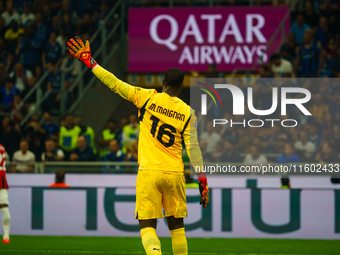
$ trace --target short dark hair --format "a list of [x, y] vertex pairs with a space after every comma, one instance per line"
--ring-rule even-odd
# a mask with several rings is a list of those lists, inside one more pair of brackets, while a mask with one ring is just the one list
[[285, 177], [282, 177], [281, 180], [281, 185], [288, 186], [290, 182], [289, 178]]
[[165, 84], [169, 86], [173, 87], [177, 89], [180, 88], [180, 87], [183, 83], [184, 78], [184, 74], [180, 69], [176, 68], [170, 68], [165, 72], [164, 81], [165, 79]]
[[58, 183], [64, 183], [65, 177], [65, 171], [62, 169], [60, 169], [56, 171], [55, 174], [55, 182]]
[[117, 124], [117, 121], [115, 119], [111, 118], [108, 120], [108, 123], [112, 123]]
[[277, 59], [281, 59], [280, 55], [276, 53], [275, 53], [273, 54], [272, 54], [270, 58], [270, 62], [271, 62]]

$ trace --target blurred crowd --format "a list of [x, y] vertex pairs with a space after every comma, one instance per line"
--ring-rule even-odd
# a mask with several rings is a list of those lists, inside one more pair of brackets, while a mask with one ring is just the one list
[[[88, 40], [98, 28], [110, 9], [114, 1], [74, 0], [13, 0], [0, 2], [0, 83], [1, 87], [0, 94], [0, 113], [11, 113], [13, 118], [18, 122], [34, 106], [35, 96], [28, 97], [24, 105], [20, 104], [21, 100], [27, 95], [44, 73], [48, 73], [47, 77], [42, 81], [44, 90], [51, 92], [44, 102], [43, 110], [49, 111], [58, 110], [60, 103], [62, 85], [67, 91], [80, 71], [79, 62], [65, 53], [65, 45], [69, 38], [78, 35], [84, 40]], [[94, 49], [100, 45], [100, 35], [90, 43]], [[104, 26], [111, 27], [113, 21], [109, 19]], [[64, 76], [64, 84], [62, 84], [62, 72]]]
[[[105, 129], [101, 132], [99, 138], [95, 137], [95, 133], [92, 127], [83, 123], [82, 117], [69, 114], [60, 119], [59, 123], [54, 122], [52, 116], [49, 112], [45, 112], [41, 118], [37, 115], [33, 114], [27, 125], [21, 126], [7, 116], [2, 119], [2, 126], [0, 126], [0, 143], [3, 144], [8, 155], [8, 160], [16, 163], [11, 166], [9, 172], [33, 172], [35, 162], [76, 161], [86, 162], [91, 161], [118, 162], [138, 162], [138, 146], [137, 142], [139, 133], [139, 127], [137, 114], [132, 112], [128, 118], [122, 118], [118, 124], [113, 118], [109, 120]], [[109, 169], [103, 166], [103, 172], [107, 172]]]

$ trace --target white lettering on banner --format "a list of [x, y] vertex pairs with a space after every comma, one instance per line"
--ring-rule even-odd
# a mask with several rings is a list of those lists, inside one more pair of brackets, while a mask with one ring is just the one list
[[244, 57], [241, 46], [237, 46], [235, 52], [231, 61], [232, 65], [233, 64], [237, 61], [235, 60], [239, 60], [242, 64], [246, 63], [245, 57]]
[[200, 44], [204, 42], [202, 35], [200, 31], [194, 15], [193, 14], [189, 15], [189, 16], [185, 26], [182, 34], [179, 41], [182, 45], [184, 43], [188, 35], [191, 35], [195, 37], [196, 43], [198, 43]]
[[218, 64], [222, 63], [229, 64], [234, 64], [237, 62], [250, 64], [253, 62], [253, 58], [255, 54], [259, 57], [263, 56], [262, 57], [265, 62], [267, 59], [267, 55], [263, 52], [267, 47], [263, 45], [256, 46], [252, 46], [251, 49], [246, 45], [241, 46], [239, 45], [235, 47], [233, 45], [228, 48], [225, 46], [218, 47], [216, 46], [203, 45], [201, 46], [194, 46], [192, 49], [188, 46], [184, 46], [184, 47], [179, 59], [179, 64], [182, 64], [186, 62], [190, 64], [209, 64], [214, 63]]
[[[265, 24], [265, 20], [263, 16], [259, 14], [249, 14], [247, 15], [246, 16], [246, 42], [248, 43], [252, 43], [253, 41], [253, 34], [254, 34], [258, 41], [262, 43], [264, 43], [266, 42], [266, 38], [265, 38], [260, 30]], [[255, 26], [253, 26], [254, 22], [252, 22], [256, 19], [257, 21], [257, 25]]]
[[257, 48], [256, 46], [253, 46], [250, 51], [249, 47], [246, 44], [245, 46], [244, 44], [243, 49], [247, 57], [247, 63], [252, 63], [253, 56]]
[[[243, 37], [234, 14], [229, 14], [226, 20], [222, 31], [220, 34], [218, 41], [222, 45], [228, 36], [232, 36], [237, 43], [253, 43], [255, 37], [259, 43], [267, 43], [266, 39], [261, 31], [265, 24], [265, 18], [260, 14], [246, 14], [246, 21], [245, 34]], [[172, 51], [178, 50], [178, 46], [174, 43], [179, 35], [179, 28], [178, 21], [173, 16], [166, 14], [162, 14], [153, 18], [150, 24], [149, 32], [153, 41], [158, 44], [167, 46]], [[201, 20], [205, 20], [207, 23], [207, 39], [203, 37], [198, 23], [194, 14], [190, 14], [187, 20], [179, 38], [179, 43], [184, 45], [189, 35], [193, 36], [197, 44], [201, 44], [205, 43], [205, 39], [207, 43], [216, 43], [216, 21], [222, 19], [222, 14], [202, 14], [200, 17]], [[170, 35], [164, 39], [160, 38], [158, 31], [159, 23], [164, 20], [168, 22], [170, 26]], [[245, 58], [240, 56], [242, 53], [238, 53], [238, 58]], [[252, 50], [249, 52], [253, 52], [253, 48]]]
[[[152, 21], [150, 25], [150, 29], [149, 31], [150, 35], [154, 42], [161, 45], [166, 45], [169, 49], [173, 51], [177, 49], [177, 46], [172, 42], [177, 38], [178, 32], [178, 24], [175, 18], [169, 15], [160, 15], [155, 17]], [[171, 28], [170, 31], [171, 31], [169, 37], [166, 39], [161, 39], [158, 34], [157, 30], [159, 22], [163, 20], [167, 20], [169, 23]]]
[[219, 40], [220, 43], [224, 43], [227, 36], [229, 35], [233, 35], [235, 39], [235, 41], [239, 43], [243, 43], [244, 41], [241, 34], [239, 29], [234, 15], [232, 14], [230, 14], [226, 22]]
[[208, 22], [208, 37], [207, 39], [208, 43], [215, 43], [215, 21], [218, 19], [222, 19], [222, 15], [218, 14], [214, 14], [210, 15], [209, 14], [205, 14], [201, 15], [201, 17], [202, 20], [207, 20]]
[[213, 51], [215, 62], [216, 64], [220, 64], [222, 61], [223, 58], [225, 63], [229, 63], [234, 50], [234, 46], [230, 46], [228, 51], [225, 46], [222, 46], [219, 51], [218, 51], [217, 47], [213, 47]]
[[212, 52], [212, 51], [211, 47], [207, 46], [202, 46], [201, 49], [200, 63], [202, 64], [209, 63], [213, 63], [213, 61], [211, 57], [210, 56]]

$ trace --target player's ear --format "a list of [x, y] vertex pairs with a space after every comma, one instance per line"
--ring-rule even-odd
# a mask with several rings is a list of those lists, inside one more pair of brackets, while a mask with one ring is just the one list
[[180, 87], [180, 92], [183, 88], [184, 86], [183, 82]]
[[165, 79], [163, 77], [162, 84], [162, 91], [164, 91], [165, 87]]

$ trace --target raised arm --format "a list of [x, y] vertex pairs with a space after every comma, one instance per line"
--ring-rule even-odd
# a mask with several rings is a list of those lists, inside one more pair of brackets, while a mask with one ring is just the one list
[[118, 94], [123, 98], [135, 104], [140, 109], [149, 97], [150, 98], [151, 94], [156, 93], [155, 89], [150, 90], [132, 86], [120, 80], [114, 75], [97, 64], [97, 63], [91, 56], [90, 46], [88, 41], [84, 44], [80, 38], [76, 36], [75, 38], [71, 38], [67, 44], [67, 52], [77, 59], [85, 64], [102, 82], [114, 92]]

